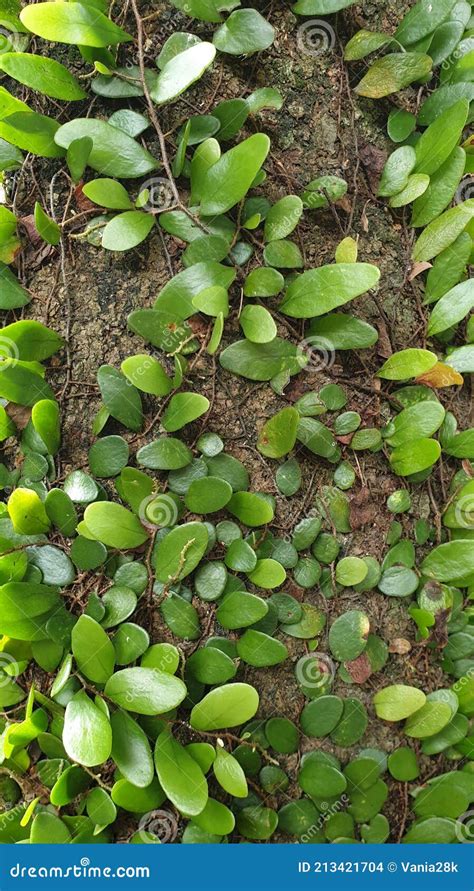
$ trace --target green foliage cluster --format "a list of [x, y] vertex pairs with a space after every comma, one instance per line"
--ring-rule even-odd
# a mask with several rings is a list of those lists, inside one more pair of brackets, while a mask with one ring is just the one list
[[[362, 31], [345, 48], [348, 61], [385, 48], [356, 90], [375, 99], [424, 79], [442, 63], [438, 85], [416, 115], [399, 108], [389, 115], [388, 134], [399, 145], [386, 162], [378, 191], [396, 213], [413, 203], [412, 227], [422, 230], [412, 252], [416, 276], [426, 273], [425, 304], [434, 304], [426, 333], [433, 348], [409, 347], [390, 356], [377, 373], [389, 388], [383, 426], [366, 427], [337, 382], [305, 394], [264, 421], [255, 446], [273, 465], [276, 490], [288, 500], [303, 486], [298, 454], [303, 450], [333, 467], [333, 484], [319, 487], [313, 504], [284, 537], [274, 524], [276, 496], [251, 489], [248, 469], [205, 424], [209, 398], [188, 388], [193, 357], [206, 350], [226, 372], [269, 384], [278, 395], [320, 352], [369, 349], [378, 339], [377, 329], [340, 308], [377, 288], [381, 274], [374, 264], [359, 261], [357, 241], [344, 237], [332, 263], [307, 270], [295, 233], [302, 216], [325, 210], [345, 195], [348, 183], [336, 176], [321, 176], [273, 204], [256, 189], [265, 182], [270, 140], [262, 131], [233, 143], [250, 115], [257, 129], [262, 108], [280, 108], [283, 99], [272, 86], [215, 105], [210, 114], [190, 116], [180, 127], [172, 160], [166, 154], [155, 108], [173, 101], [204, 76], [218, 53], [242, 56], [269, 48], [275, 30], [256, 10], [225, 2], [173, 2], [191, 17], [217, 26], [210, 42], [184, 31], [168, 36], [153, 68], [120, 66], [116, 49], [133, 37], [112, 21], [102, 0], [26, 4], [11, 0], [0, 7], [10, 37], [0, 51], [0, 68], [8, 78], [57, 101], [82, 102], [91, 94], [125, 103], [105, 120], [85, 115], [49, 118], [0, 87], [0, 162], [5, 174], [22, 166], [24, 150], [58, 164], [98, 209], [79, 237], [105, 250], [128, 252], [158, 230], [186, 243], [180, 272], [170, 278], [151, 307], [132, 311], [127, 325], [148, 349], [97, 370], [101, 406], [95, 418], [88, 464], [59, 478], [55, 461], [61, 446], [60, 406], [43, 365], [64, 346], [61, 338], [44, 324], [27, 319], [6, 324], [0, 337], [0, 439], [19, 438], [19, 458], [13, 469], [0, 464], [0, 657], [2, 842], [109, 842], [125, 811], [138, 821], [131, 842], [160, 842], [146, 818], [167, 803], [180, 815], [180, 841], [219, 843], [233, 835], [264, 842], [278, 832], [303, 842], [386, 842], [391, 830], [383, 811], [391, 783], [415, 783], [422, 771], [410, 740], [421, 740], [422, 756], [450, 758], [454, 768], [410, 789], [414, 819], [403, 836], [403, 842], [464, 842], [462, 818], [474, 799], [474, 645], [472, 599], [474, 587], [474, 429], [458, 432], [456, 417], [443, 406], [438, 390], [463, 384], [462, 373], [473, 371], [472, 284], [466, 274], [472, 255], [474, 199], [462, 200], [463, 178], [472, 173], [472, 140], [463, 140], [472, 98], [472, 14], [468, 2], [417, 3], [393, 36]], [[386, 665], [390, 650], [364, 609], [341, 610], [339, 596], [345, 589], [405, 600], [420, 643], [454, 683], [430, 694], [404, 683], [379, 688], [371, 702], [370, 719], [403, 723], [408, 743], [387, 754], [374, 749], [344, 752], [364, 739], [370, 714], [362, 698], [333, 693], [336, 681], [359, 688]], [[398, 483], [386, 506], [394, 516], [411, 512], [411, 488], [428, 480], [441, 456], [463, 460], [438, 527], [419, 519], [413, 542], [394, 518], [383, 559], [349, 553], [345, 538], [352, 530], [349, 498], [358, 451], [383, 452]], [[246, 665], [263, 671], [286, 660], [299, 640], [307, 650], [295, 663], [296, 680], [306, 701], [297, 724], [284, 715], [260, 715], [258, 687], [243, 680]], [[1, 309], [9, 311], [25, 307], [30, 298], [9, 268], [22, 244], [14, 211], [0, 206]], [[89, 72], [80, 78], [48, 55], [29, 52], [31, 36], [71, 46]], [[39, 238], [54, 247], [67, 237], [67, 229], [37, 202], [33, 219]], [[235, 307], [233, 284], [241, 280], [240, 339], [220, 350], [226, 320]], [[352, 6], [347, 0], [297, 0], [298, 15], [330, 14]], [[299, 343], [278, 334], [278, 314], [307, 327]], [[169, 634], [166, 640], [153, 640], [149, 616], [157, 610]], [[161, 145], [161, 160], [144, 146], [152, 126]], [[16, 430], [10, 403], [26, 410], [27, 422]], [[38, 795], [25, 798], [23, 782], [33, 770]], [[310, 747], [314, 739], [328, 739], [341, 755]], [[296, 796], [286, 794], [299, 750]], [[136, 10], [140, 48], [144, 27]], [[136, 189], [119, 180], [144, 180]]]

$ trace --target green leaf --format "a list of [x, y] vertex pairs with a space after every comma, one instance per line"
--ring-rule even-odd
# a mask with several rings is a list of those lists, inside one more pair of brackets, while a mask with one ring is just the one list
[[253, 584], [264, 589], [270, 589], [278, 587], [286, 580], [286, 572], [283, 566], [276, 560], [272, 558], [262, 558], [258, 560], [254, 569], [248, 573], [248, 577]]
[[384, 197], [388, 197], [396, 195], [407, 186], [408, 179], [414, 168], [416, 163], [416, 154], [414, 148], [409, 145], [405, 145], [395, 150], [389, 157], [384, 167], [379, 185], [377, 195]]
[[302, 268], [304, 264], [303, 258], [299, 247], [293, 242], [284, 239], [269, 242], [266, 246], [263, 253], [264, 261], [268, 266], [291, 269], [298, 268]]
[[357, 658], [365, 649], [370, 628], [370, 624], [367, 615], [359, 610], [350, 610], [335, 620], [331, 626], [329, 633], [329, 645], [332, 653], [339, 662], [351, 661]]
[[441, 453], [441, 447], [438, 441], [428, 438], [421, 438], [407, 443], [397, 448], [391, 454], [390, 461], [391, 466], [395, 473], [401, 476], [410, 476], [427, 469], [433, 465], [438, 459]]
[[457, 145], [462, 135], [467, 120], [469, 109], [469, 102], [465, 99], [461, 99], [450, 108], [440, 114], [437, 118], [423, 133], [415, 146], [416, 160], [416, 172], [431, 175], [435, 173], [451, 154]]
[[112, 733], [108, 716], [87, 695], [84, 691], [79, 691], [69, 702], [66, 708], [62, 738], [64, 748], [71, 759], [87, 767], [103, 764], [110, 757], [112, 745]]
[[241, 798], [245, 798], [248, 793], [248, 786], [244, 771], [235, 757], [224, 749], [220, 744], [216, 749], [216, 757], [213, 763], [213, 771], [216, 779], [220, 786], [231, 796]]
[[411, 686], [397, 684], [384, 688], [375, 694], [373, 701], [377, 716], [384, 720], [396, 722], [408, 717], [419, 710], [425, 704], [426, 698], [425, 694], [420, 690]]
[[201, 77], [214, 60], [216, 52], [215, 46], [209, 42], [201, 41], [170, 58], [162, 69], [150, 93], [152, 100], [159, 105], [170, 101], [180, 95]]
[[455, 6], [456, 0], [437, 0], [436, 5], [429, 0], [420, 0], [409, 11], [402, 20], [395, 34], [395, 38], [404, 45], [416, 43], [435, 30], [447, 18]]
[[273, 519], [274, 513], [272, 505], [262, 494], [241, 491], [235, 493], [227, 505], [227, 510], [234, 516], [247, 526], [254, 527], [264, 525], [268, 523]]
[[50, 521], [48, 517], [43, 503], [35, 491], [31, 489], [19, 487], [13, 491], [8, 500], [8, 512], [12, 522], [15, 532], [24, 535], [36, 535], [48, 531], [50, 527]]
[[247, 339], [252, 342], [257, 343], [267, 343], [273, 341], [277, 333], [277, 327], [270, 312], [262, 306], [249, 304], [244, 307], [240, 316], [240, 324]]
[[265, 240], [270, 241], [286, 238], [295, 228], [299, 221], [303, 212], [303, 203], [299, 197], [294, 195], [287, 195], [271, 207], [265, 219], [264, 234]]
[[[6, 357], [18, 358], [25, 361], [41, 361], [50, 357], [63, 345], [63, 339], [50, 329], [39, 322], [31, 320], [22, 320], [6, 326], [1, 330], [0, 357]], [[14, 344], [14, 351], [10, 346]], [[16, 356], [11, 356], [13, 351]]]
[[308, 736], [314, 738], [321, 738], [326, 736], [332, 732], [339, 722], [342, 716], [344, 706], [343, 701], [340, 697], [331, 695], [322, 695], [306, 704], [301, 714], [300, 721], [302, 731]]
[[20, 18], [22, 23], [29, 31], [49, 41], [95, 47], [105, 47], [132, 40], [132, 37], [112, 22], [95, 7], [75, 2], [63, 7], [54, 2], [45, 2], [34, 5], [30, 4], [21, 11]]
[[95, 442], [89, 451], [89, 467], [94, 476], [100, 478], [104, 478], [117, 476], [127, 463], [129, 455], [129, 450], [128, 443], [120, 436], [113, 435], [104, 437]]
[[268, 611], [268, 606], [266, 601], [261, 598], [243, 591], [234, 591], [225, 595], [218, 608], [216, 614], [216, 618], [223, 628], [233, 630], [254, 624], [266, 615]]
[[397, 143], [404, 142], [412, 134], [416, 127], [417, 119], [415, 115], [403, 109], [395, 108], [390, 113], [387, 123], [387, 131], [392, 141]]
[[226, 682], [234, 677], [237, 670], [236, 665], [232, 659], [221, 650], [215, 647], [201, 647], [188, 658], [186, 665], [187, 671], [199, 682], [205, 684], [221, 684]]
[[168, 432], [173, 432], [180, 429], [203, 415], [209, 410], [210, 404], [208, 399], [200, 394], [191, 392], [180, 392], [172, 397], [166, 409], [161, 422], [164, 429]]
[[69, 101], [78, 100], [86, 98], [86, 94], [75, 77], [60, 63], [53, 59], [27, 53], [13, 52], [0, 55], [0, 69], [17, 81], [50, 97]]
[[24, 405], [32, 406], [41, 399], [54, 400], [54, 394], [51, 388], [40, 375], [31, 370], [30, 363], [10, 358], [0, 359], [0, 396], [9, 401]]
[[297, 347], [288, 341], [276, 336], [269, 344], [254, 344], [247, 340], [236, 341], [222, 351], [220, 358], [220, 363], [222, 367], [231, 372], [254, 381], [262, 381], [269, 380], [282, 372], [288, 371], [292, 374], [296, 374], [298, 370], [306, 364], [306, 360]]
[[278, 814], [272, 809], [259, 804], [257, 805], [246, 807], [239, 811], [237, 817], [237, 828], [239, 833], [248, 839], [265, 841], [272, 836], [276, 829], [278, 824]]
[[94, 143], [90, 137], [86, 136], [72, 141], [70, 144], [66, 154], [67, 163], [74, 183], [78, 184], [82, 178]]
[[52, 813], [47, 811], [40, 811], [34, 818], [31, 825], [31, 831], [29, 840], [31, 844], [66, 844], [71, 842], [71, 835], [66, 825], [59, 817]]
[[193, 823], [207, 833], [212, 834], [218, 837], [231, 833], [235, 825], [235, 817], [231, 810], [220, 802], [211, 798], [209, 798], [203, 811], [198, 815], [194, 817]]
[[208, 788], [206, 779], [199, 765], [179, 742], [175, 740], [169, 730], [164, 730], [157, 738], [154, 757], [157, 774], [161, 785], [168, 798], [177, 809], [188, 817], [196, 816], [204, 810], [208, 800]]
[[59, 245], [61, 238], [61, 230], [57, 223], [47, 215], [39, 203], [36, 201], [34, 212], [35, 226], [38, 233], [44, 241], [52, 245]]
[[[147, 787], [137, 787], [125, 779], [119, 779], [114, 785], [111, 792], [111, 796], [114, 803], [119, 807], [129, 812], [136, 814], [146, 814], [160, 807], [163, 803], [166, 797], [164, 792], [157, 778], [155, 776]], [[148, 834], [142, 829], [139, 833], [139, 843], [143, 843], [143, 835], [148, 842]]]
[[293, 5], [292, 10], [301, 15], [311, 15], [315, 14], [328, 15], [339, 11], [353, 4], [356, 0], [300, 0], [295, 4]]
[[153, 669], [138, 667], [134, 667], [121, 670], [112, 675], [106, 683], [104, 694], [123, 709], [145, 715], [153, 715], [162, 714], [178, 706], [183, 700], [187, 693], [185, 684], [179, 679], [168, 673]]
[[280, 272], [271, 268], [258, 268], [251, 271], [245, 280], [243, 289], [245, 297], [267, 297], [274, 296], [282, 290], [284, 285], [284, 279]]
[[344, 52], [344, 59], [347, 61], [355, 61], [360, 60], [391, 42], [391, 36], [384, 33], [361, 29], [356, 33], [346, 45]]
[[159, 439], [151, 442], [137, 451], [137, 462], [142, 465], [150, 469], [159, 470], [177, 470], [188, 466], [191, 462], [192, 458], [192, 454], [190, 450], [185, 444], [176, 438], [163, 436]]
[[474, 99], [474, 84], [461, 82], [437, 87], [424, 101], [421, 106], [418, 116], [418, 121], [419, 125], [425, 127], [433, 123], [440, 114], [453, 105], [460, 99], [465, 98], [470, 102]]
[[86, 197], [95, 203], [103, 207], [113, 209], [127, 210], [133, 206], [128, 194], [124, 187], [114, 179], [106, 178], [98, 178], [84, 185], [82, 190]]
[[192, 481], [186, 494], [185, 503], [187, 508], [193, 513], [201, 513], [205, 514], [214, 512], [222, 509], [229, 501], [232, 496], [232, 488], [229, 483], [216, 477], [208, 476], [201, 479], [197, 479]]
[[212, 287], [221, 287], [227, 290], [235, 279], [236, 273], [235, 269], [226, 267], [213, 261], [208, 261], [195, 264], [179, 273], [170, 280], [160, 292], [153, 307], [161, 313], [170, 313], [170, 322], [175, 324], [177, 316], [183, 320], [195, 314], [196, 310], [192, 300], [203, 291]]
[[245, 55], [267, 49], [273, 42], [275, 33], [273, 28], [267, 20], [255, 9], [245, 9], [232, 12], [224, 24], [215, 31], [213, 41], [216, 48], [222, 52], [234, 55]]
[[[331, 313], [326, 316], [312, 320], [308, 330], [308, 336], [309, 348], [313, 347], [317, 353], [318, 347], [323, 350], [338, 349], [346, 350], [351, 349], [363, 349], [374, 345], [378, 338], [378, 333], [375, 328], [364, 321], [353, 316], [341, 313]], [[314, 341], [310, 341], [312, 337], [318, 338]]]
[[32, 112], [28, 109], [24, 111], [19, 111], [6, 115], [0, 121], [0, 136], [12, 144], [31, 152], [42, 157], [55, 158], [64, 156], [64, 150], [55, 143], [55, 137], [59, 127], [56, 121], [43, 115]]
[[33, 584], [22, 582], [10, 582], [0, 587], [0, 629], [1, 633], [16, 639], [29, 641], [40, 640], [47, 638], [45, 627], [48, 620], [53, 614], [58, 612], [60, 605], [57, 589], [39, 584]]
[[102, 248], [113, 251], [126, 251], [132, 249], [145, 240], [151, 231], [155, 223], [153, 214], [144, 213], [140, 211], [127, 211], [114, 217], [104, 228], [102, 238]]
[[359, 95], [371, 98], [381, 98], [398, 91], [417, 80], [422, 80], [430, 74], [432, 66], [432, 59], [426, 54], [415, 52], [388, 54], [377, 60], [369, 69], [355, 89]]
[[446, 211], [427, 226], [419, 237], [413, 249], [412, 257], [414, 261], [419, 262], [429, 261], [448, 248], [466, 228], [474, 216], [474, 199], [470, 199]]
[[203, 179], [201, 193], [201, 214], [208, 216], [224, 213], [240, 201], [246, 194], [267, 156], [270, 146], [270, 139], [262, 133], [257, 133], [240, 143], [220, 157], [208, 170]]
[[247, 629], [237, 642], [237, 651], [238, 655], [242, 661], [254, 667], [265, 667], [277, 665], [285, 660], [288, 655], [288, 651], [286, 647], [283, 643], [264, 633], [253, 629]]
[[21, 286], [15, 277], [8, 268], [7, 266], [0, 262], [0, 280], [1, 284], [0, 291], [0, 309], [5, 310], [20, 308], [26, 305], [30, 302], [30, 296]]
[[31, 420], [35, 431], [44, 443], [47, 450], [50, 455], [55, 455], [59, 449], [60, 443], [60, 417], [59, 406], [57, 402], [52, 400], [40, 400], [32, 408]]
[[140, 431], [143, 417], [141, 399], [138, 391], [131, 385], [120, 371], [109, 365], [103, 365], [98, 369], [97, 378], [103, 401], [110, 415], [125, 426], [134, 431]]
[[121, 371], [129, 381], [141, 391], [156, 396], [165, 396], [170, 392], [173, 386], [172, 382], [157, 359], [153, 356], [149, 354], [140, 354], [128, 357], [121, 363]]
[[162, 70], [169, 61], [177, 55], [200, 41], [200, 38], [193, 34], [186, 32], [179, 31], [174, 33], [164, 42], [163, 47], [158, 56], [156, 62], [158, 68]]
[[428, 325], [428, 335], [436, 335], [459, 323], [471, 311], [474, 306], [474, 280], [468, 280], [457, 285], [445, 294], [436, 304], [431, 314]]
[[127, 781], [140, 788], [145, 788], [151, 784], [154, 774], [153, 758], [147, 736], [140, 726], [127, 712], [118, 710], [111, 715], [112, 738], [112, 748], [111, 755], [121, 774]]
[[[112, 175], [118, 178], [136, 178], [141, 177], [154, 170], [158, 166], [157, 162], [149, 152], [127, 134], [106, 122], [100, 119], [88, 118], [76, 118], [61, 126], [54, 135], [56, 143], [67, 150], [75, 140], [85, 137], [92, 138], [93, 146], [88, 159], [88, 165], [99, 173]], [[74, 8], [80, 4], [74, 3]]]
[[118, 503], [98, 502], [93, 504], [89, 504], [84, 513], [84, 521], [91, 536], [109, 547], [120, 549], [137, 548], [147, 540], [148, 535], [138, 519], [133, 513]]
[[98, 826], [107, 826], [114, 822], [117, 816], [117, 811], [115, 805], [106, 791], [100, 787], [96, 787], [88, 793], [86, 801], [86, 809], [88, 817]]
[[427, 191], [430, 181], [429, 175], [421, 174], [414, 174], [409, 177], [406, 185], [404, 189], [390, 199], [389, 203], [392, 208], [396, 208], [403, 207], [413, 202], [421, 196]]
[[432, 550], [421, 564], [421, 569], [424, 574], [441, 582], [449, 582], [470, 575], [474, 572], [474, 549], [470, 540], [457, 540], [442, 544]]
[[376, 375], [388, 380], [406, 380], [413, 377], [417, 377], [428, 371], [436, 365], [438, 360], [436, 354], [428, 350], [409, 348], [398, 352], [392, 355], [384, 364]]
[[430, 437], [440, 428], [445, 416], [445, 410], [440, 403], [433, 401], [425, 401], [406, 407], [393, 420], [388, 430], [389, 434], [385, 440], [394, 447], [400, 446], [408, 442], [424, 437]]
[[115, 653], [113, 645], [103, 628], [92, 618], [84, 614], [79, 619], [72, 630], [71, 641], [72, 651], [79, 671], [87, 678], [95, 683], [105, 684], [113, 672], [115, 661]]
[[465, 151], [458, 146], [431, 178], [429, 186], [422, 196], [415, 200], [411, 225], [415, 227], [423, 227], [427, 225], [443, 212], [450, 203], [457, 189], [464, 172], [466, 157]]
[[321, 315], [352, 300], [375, 286], [380, 279], [380, 272], [374, 265], [362, 263], [354, 263], [346, 264], [342, 263], [322, 267], [310, 270], [295, 278], [290, 284], [280, 308], [284, 314], [293, 318], [307, 318]]
[[260, 452], [267, 457], [276, 458], [282, 457], [290, 452], [295, 445], [297, 429], [299, 421], [299, 414], [296, 409], [289, 407], [283, 409], [267, 421], [264, 425], [259, 434], [257, 442], [257, 447]]
[[256, 713], [259, 703], [259, 696], [255, 688], [245, 683], [232, 683], [213, 689], [192, 709], [190, 720], [191, 726], [196, 730], [206, 731], [223, 729], [238, 726], [250, 720]]
[[184, 578], [196, 568], [206, 551], [208, 543], [208, 532], [206, 527], [203, 523], [191, 522], [174, 528], [158, 543], [155, 562], [156, 578], [164, 584], [169, 583], [170, 579], [176, 580]]
[[352, 556], [342, 558], [337, 564], [335, 574], [337, 583], [347, 587], [352, 587], [364, 580], [368, 572], [368, 567], [364, 561], [360, 558]]
[[404, 726], [404, 731], [406, 735], [414, 738], [421, 739], [434, 735], [441, 731], [450, 721], [452, 716], [452, 711], [450, 706], [447, 702], [441, 701], [426, 701], [426, 703], [417, 711], [409, 716]]

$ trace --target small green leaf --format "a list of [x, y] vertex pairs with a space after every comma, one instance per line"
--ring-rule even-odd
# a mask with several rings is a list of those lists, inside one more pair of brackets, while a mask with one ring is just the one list
[[216, 48], [222, 52], [234, 55], [245, 55], [267, 49], [273, 42], [275, 33], [273, 28], [267, 20], [255, 9], [244, 9], [232, 12], [224, 24], [219, 27], [214, 33], [213, 42]]
[[0, 69], [17, 81], [50, 97], [70, 101], [78, 100], [86, 98], [86, 94], [74, 76], [60, 63], [48, 57], [18, 52], [8, 52], [0, 55]]
[[203, 215], [210, 216], [224, 213], [240, 201], [246, 194], [267, 156], [270, 146], [270, 140], [265, 134], [257, 133], [240, 143], [220, 157], [208, 170], [203, 179], [201, 193], [201, 211]]
[[89, 616], [82, 614], [72, 630], [71, 642], [72, 650], [79, 671], [87, 678], [95, 683], [105, 684], [113, 672], [115, 661], [115, 653], [113, 645], [103, 628]]
[[221, 729], [238, 726], [250, 720], [256, 713], [259, 703], [259, 697], [255, 688], [245, 683], [235, 683], [222, 686], [210, 691], [192, 710], [190, 720], [191, 725], [194, 729], [204, 731]]
[[394, 53], [386, 55], [374, 62], [355, 89], [359, 95], [371, 98], [380, 98], [397, 92], [415, 81], [424, 79], [431, 72], [432, 66], [432, 59], [426, 54], [415, 52], [407, 52], [403, 53]]
[[108, 717], [87, 695], [83, 690], [74, 696], [69, 702], [66, 709], [62, 739], [64, 747], [68, 755], [72, 760], [89, 767], [103, 764], [110, 756], [112, 745], [112, 733]]
[[299, 414], [295, 408], [284, 408], [265, 423], [259, 434], [257, 445], [258, 450], [267, 457], [276, 458], [282, 457], [290, 452], [295, 445]]
[[109, 547], [120, 549], [135, 548], [147, 541], [147, 533], [136, 516], [121, 505], [115, 503], [99, 502], [88, 505], [84, 514], [84, 521], [91, 536]]
[[425, 704], [426, 696], [422, 691], [414, 687], [398, 684], [384, 688], [374, 695], [373, 701], [377, 716], [384, 720], [396, 722], [408, 717], [419, 710]]
[[179, 742], [172, 737], [170, 730], [165, 730], [157, 738], [154, 756], [157, 774], [162, 787], [169, 799], [179, 811], [189, 817], [196, 816], [203, 811], [208, 800], [208, 791], [207, 782], [199, 765]]
[[94, 47], [105, 47], [127, 41], [132, 40], [132, 37], [112, 22], [92, 4], [88, 5], [74, 2], [70, 7], [60, 8], [53, 2], [45, 2], [34, 5], [30, 4], [21, 11], [20, 18], [23, 25], [30, 31], [46, 40], [62, 43], [83, 45]]
[[141, 667], [134, 667], [121, 670], [112, 675], [107, 682], [103, 693], [123, 709], [145, 715], [155, 715], [164, 713], [178, 706], [186, 696], [186, 686], [181, 680], [168, 673]]

